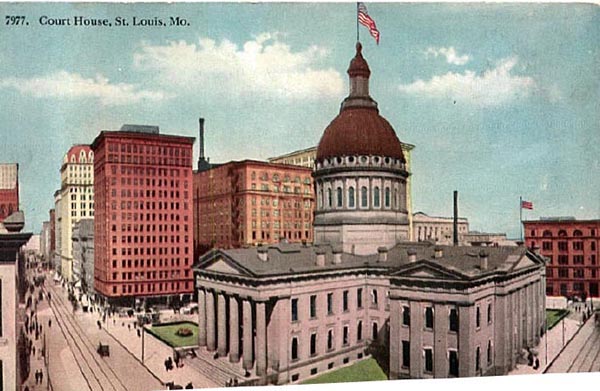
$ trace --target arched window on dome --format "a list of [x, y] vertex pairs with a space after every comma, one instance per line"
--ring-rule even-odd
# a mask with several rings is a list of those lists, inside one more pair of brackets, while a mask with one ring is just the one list
[[331, 188], [328, 188], [327, 191], [328, 203], [328, 207], [331, 208], [333, 203], [332, 202], [332, 193]]
[[343, 206], [343, 191], [341, 187], [337, 187], [337, 191], [336, 189], [337, 195], [337, 206], [338, 208], [342, 208]]
[[390, 207], [390, 202], [391, 194], [390, 189], [391, 188], [387, 187], [385, 189], [385, 207], [388, 208]]
[[319, 189], [318, 203], [319, 203], [318, 207], [321, 208], [323, 207], [323, 193], [322, 189]]
[[365, 208], [368, 207], [368, 198], [367, 187], [363, 186], [361, 188], [361, 207]]
[[350, 208], [354, 208], [355, 206], [355, 191], [354, 187], [350, 186], [349, 188], [348, 195], [348, 207]]
[[373, 206], [379, 208], [380, 206], [380, 189], [377, 185], [374, 189], [373, 204]]

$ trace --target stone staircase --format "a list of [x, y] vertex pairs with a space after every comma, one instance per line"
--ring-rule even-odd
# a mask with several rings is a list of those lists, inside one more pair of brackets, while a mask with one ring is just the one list
[[237, 363], [230, 363], [228, 357], [223, 357], [216, 359], [214, 357], [215, 352], [210, 352], [205, 349], [207, 348], [200, 348], [195, 349], [196, 357], [192, 358], [187, 356], [184, 360], [184, 363], [213, 381], [221, 387], [225, 386], [230, 379], [237, 379], [238, 383], [241, 383], [250, 379], [244, 377], [245, 370], [242, 367], [241, 360]]

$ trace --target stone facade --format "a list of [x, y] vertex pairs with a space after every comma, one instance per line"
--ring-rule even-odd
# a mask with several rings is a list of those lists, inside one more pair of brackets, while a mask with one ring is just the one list
[[79, 282], [78, 286], [80, 286], [83, 292], [92, 295], [95, 293], [94, 286], [94, 219], [83, 219], [75, 223], [73, 230], [73, 270], [74, 280]]
[[[451, 217], [430, 216], [422, 212], [418, 212], [413, 215], [413, 237], [415, 241], [433, 241], [439, 244], [452, 244], [453, 240], [453, 218]], [[459, 243], [465, 244], [465, 240], [464, 236], [469, 232], [469, 224], [467, 219], [458, 217], [458, 233]]]

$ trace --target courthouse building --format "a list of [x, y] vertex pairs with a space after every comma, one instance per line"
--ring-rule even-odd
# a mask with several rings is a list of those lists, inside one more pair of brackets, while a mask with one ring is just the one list
[[545, 326], [544, 260], [526, 247], [494, 247], [483, 249], [466, 246], [437, 246], [429, 242], [409, 242], [408, 210], [405, 188], [408, 175], [400, 141], [390, 124], [381, 116], [368, 88], [370, 70], [357, 43], [357, 52], [349, 67], [350, 93], [343, 103], [339, 114], [326, 129], [317, 149], [314, 176], [317, 197], [314, 245], [283, 243], [243, 249], [216, 249], [202, 256], [194, 266], [199, 308], [199, 345], [209, 351], [216, 351], [216, 359], [236, 362], [263, 382], [280, 384], [297, 382], [373, 354], [388, 362], [390, 378], [456, 377], [508, 373], [523, 348], [536, 345]]
[[[452, 217], [430, 216], [423, 212], [418, 212], [413, 215], [413, 236], [415, 241], [433, 241], [439, 244], [451, 244], [453, 241], [454, 228], [453, 226], [454, 222]], [[469, 231], [469, 224], [467, 219], [459, 217], [458, 220], [458, 237], [459, 243], [465, 243], [465, 236]]]
[[551, 217], [538, 220], [524, 221], [525, 242], [530, 248], [539, 247], [542, 255], [548, 259], [546, 275], [547, 280], [546, 293], [550, 296], [560, 296], [599, 297], [600, 269], [600, 220], [578, 220], [572, 217]]
[[94, 286], [96, 293], [110, 301], [131, 303], [136, 298], [162, 298], [179, 294], [189, 294], [193, 292], [193, 277], [191, 271], [193, 247], [192, 208], [192, 148], [195, 138], [160, 134], [158, 127], [133, 125], [124, 125], [120, 131], [102, 131], [91, 144], [95, 155], [94, 170], [95, 177], [94, 192], [96, 199], [94, 243]]

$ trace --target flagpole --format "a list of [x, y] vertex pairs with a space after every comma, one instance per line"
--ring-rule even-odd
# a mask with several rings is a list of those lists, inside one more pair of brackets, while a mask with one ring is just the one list
[[357, 42], [359, 42], [359, 22], [358, 18], [359, 8], [359, 2], [357, 2], [356, 5], [356, 32]]
[[520, 196], [519, 200], [520, 218], [520, 225], [521, 241], [524, 241], [523, 232], [522, 214], [522, 196]]

